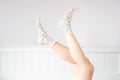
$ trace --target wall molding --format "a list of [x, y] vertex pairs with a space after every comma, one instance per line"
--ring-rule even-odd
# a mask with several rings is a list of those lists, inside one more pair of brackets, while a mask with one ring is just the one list
[[[42, 47], [39, 45], [0, 45], [0, 79], [9, 80], [31, 80], [32, 78], [38, 80], [42, 79], [47, 80], [49, 80], [45, 78], [51, 77], [51, 80], [56, 80], [56, 78], [59, 79], [55, 76], [59, 76], [61, 75], [65, 78], [66, 76], [70, 76], [74, 67], [75, 66], [64, 61], [58, 56], [54, 54], [52, 54], [53, 52], [50, 48]], [[115, 77], [119, 78], [120, 72], [120, 58], [119, 60], [120, 54], [120, 48], [82, 48], [85, 53], [89, 57], [90, 61], [94, 64], [95, 70], [95, 74], [97, 74], [99, 75], [95, 75], [94, 80], [100, 79], [100, 80], [106, 79], [107, 80], [111, 80], [115, 79]], [[112, 74], [112, 78], [111, 76]], [[101, 79], [99, 78], [103, 78]], [[45, 76], [47, 77], [44, 77]], [[21, 78], [23, 79], [20, 79]]]
[[[43, 46], [37, 45], [1, 45], [0, 48], [0, 52], [19, 52], [17, 51], [22, 52], [53, 52], [51, 49]], [[120, 48], [88, 48], [82, 47], [83, 51], [87, 53], [94, 53], [92, 52], [98, 53], [102, 53], [100, 52], [104, 53], [102, 52], [107, 53], [120, 53]]]

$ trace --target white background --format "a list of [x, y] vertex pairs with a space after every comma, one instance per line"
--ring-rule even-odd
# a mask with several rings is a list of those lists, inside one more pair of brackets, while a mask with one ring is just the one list
[[[54, 39], [63, 43], [67, 45], [63, 34], [57, 27], [57, 23], [61, 18], [64, 15], [65, 11], [72, 7], [74, 7], [78, 8], [73, 17], [72, 24], [72, 29], [80, 43], [82, 47], [86, 49], [85, 51], [88, 50], [88, 54], [86, 53], [90, 58], [90, 59], [93, 63], [95, 65], [96, 71], [101, 72], [101, 74], [95, 74], [95, 76], [94, 80], [115, 80], [120, 79], [119, 75], [120, 69], [120, 53], [120, 36], [119, 38], [120, 30], [120, 1], [118, 0], [0, 0], [0, 80], [42, 80], [40, 79], [47, 80], [49, 79], [54, 80], [70, 80], [71, 78], [72, 71], [72, 66], [69, 65], [69, 63], [62, 62], [62, 60], [55, 55], [51, 51], [44, 49], [39, 50], [39, 46], [35, 47], [34, 45], [38, 45], [38, 33], [36, 28], [35, 25], [36, 18], [40, 18], [43, 24], [45, 29], [50, 36]], [[89, 49], [90, 47], [93, 51], [94, 52], [90, 53]], [[27, 47], [21, 46], [19, 47], [19, 45], [28, 45]], [[48, 74], [48, 69], [52, 72]], [[43, 72], [45, 71], [47, 71], [44, 75]], [[39, 51], [37, 53], [36, 47]], [[9, 46], [10, 45], [14, 45], [14, 48], [13, 46]], [[32, 45], [32, 48], [29, 46], [30, 45]], [[37, 70], [41, 69], [39, 72]], [[45, 55], [47, 54], [48, 56]], [[63, 70], [66, 69], [68, 70]]]
[[0, 44], [4, 45], [5, 44], [39, 44], [37, 43], [38, 35], [37, 30], [35, 26], [35, 19], [39, 17], [44, 25], [47, 32], [52, 38], [66, 44], [66, 42], [62, 32], [57, 28], [57, 23], [61, 18], [64, 15], [65, 11], [72, 7], [77, 7], [78, 9], [75, 13], [73, 17], [72, 26], [73, 32], [74, 32], [82, 47], [90, 47], [115, 48], [119, 48], [120, 46], [120, 36], [119, 38], [120, 30], [120, 4], [119, 6], [120, 2], [119, 0], [0, 0]]

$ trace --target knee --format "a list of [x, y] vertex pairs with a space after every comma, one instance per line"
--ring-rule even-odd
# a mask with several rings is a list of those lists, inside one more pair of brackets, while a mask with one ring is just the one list
[[89, 64], [86, 68], [87, 71], [91, 73], [92, 72], [93, 73], [95, 69], [94, 70], [94, 65], [93, 64]]
[[94, 70], [94, 65], [92, 64], [88, 64], [90, 65], [84, 65], [86, 66], [82, 67], [83, 72], [92, 73], [93, 73], [95, 69]]
[[90, 64], [89, 69], [91, 72], [94, 72], [95, 69], [93, 64]]

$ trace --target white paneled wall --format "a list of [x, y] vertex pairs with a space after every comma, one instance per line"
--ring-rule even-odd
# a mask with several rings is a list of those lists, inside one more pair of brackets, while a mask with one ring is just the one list
[[[47, 48], [41, 48], [40, 46], [34, 45], [25, 45], [17, 46], [13, 45], [15, 46], [1, 46], [0, 49], [0, 80], [42, 80], [56, 80], [70, 79], [71, 77], [74, 66], [74, 65], [67, 63], [60, 59], [56, 53], [54, 53], [51, 49]], [[118, 49], [113, 49], [91, 48], [83, 48], [84, 51], [87, 56], [88, 56], [95, 66], [95, 73], [119, 73], [120, 71], [120, 58], [119, 60], [120, 54], [120, 50]], [[64, 76], [64, 78], [61, 77]]]

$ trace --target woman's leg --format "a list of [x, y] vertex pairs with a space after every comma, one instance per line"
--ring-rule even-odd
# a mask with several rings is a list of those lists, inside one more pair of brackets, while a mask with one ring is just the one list
[[52, 46], [52, 50], [58, 54], [62, 59], [70, 63], [75, 64], [76, 64], [72, 57], [71, 56], [70, 51], [69, 53], [69, 48], [58, 42], [57, 42]]
[[73, 59], [76, 63], [76, 68], [74, 72], [73, 77], [74, 79], [72, 80], [92, 80], [93, 72], [94, 72], [94, 68], [92, 64], [89, 60], [85, 55], [80, 46], [74, 35], [75, 34], [69, 34], [71, 35], [66, 35], [67, 43], [68, 43], [70, 52]]
[[75, 9], [72, 9], [68, 11], [68, 12], [63, 19], [59, 22], [58, 26], [65, 34], [67, 42], [69, 46], [69, 50], [71, 55], [73, 59], [76, 63], [76, 66], [75, 71], [73, 76], [73, 80], [92, 80], [92, 76], [94, 71], [94, 68], [92, 64], [86, 56], [82, 50], [79, 44], [72, 31], [71, 26], [71, 20], [72, 14], [74, 10]]
[[89, 66], [90, 62], [82, 50], [78, 42], [73, 33], [72, 34], [66, 35], [66, 39], [68, 44], [70, 53], [73, 59], [76, 63], [78, 65], [82, 68], [84, 68], [88, 66]]

